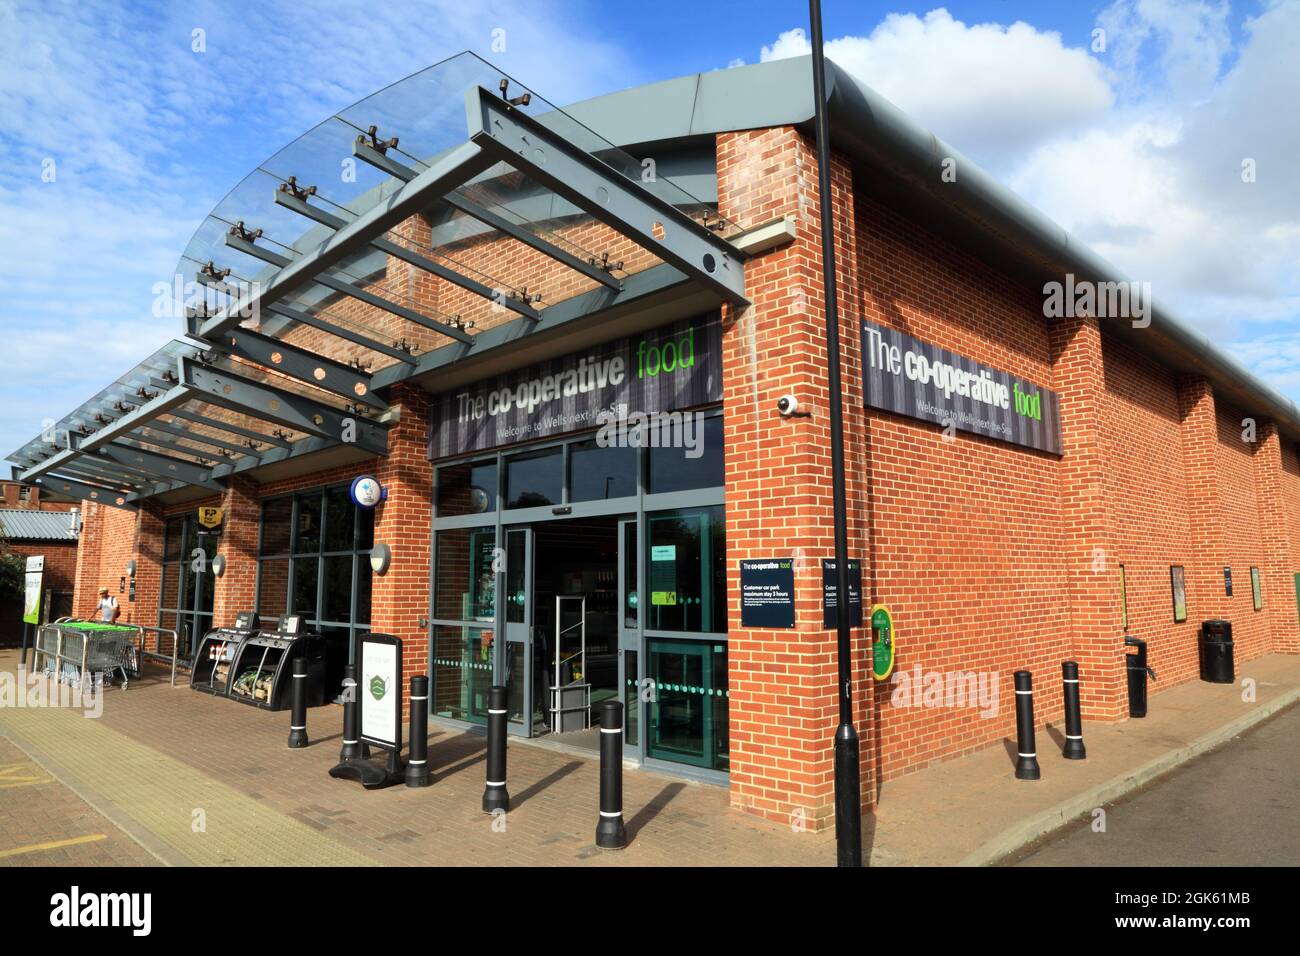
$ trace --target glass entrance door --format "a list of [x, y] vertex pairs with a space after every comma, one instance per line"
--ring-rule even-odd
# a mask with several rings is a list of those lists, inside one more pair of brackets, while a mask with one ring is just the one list
[[618, 672], [624, 710], [624, 739], [626, 756], [641, 756], [641, 747], [639, 730], [642, 723], [642, 676], [639, 670], [641, 655], [641, 615], [638, 534], [638, 523], [635, 518], [619, 521], [618, 534], [618, 594], [619, 598], [618, 627]]
[[534, 686], [533, 633], [533, 572], [534, 540], [532, 528], [505, 529], [505, 556], [503, 600], [505, 624], [504, 659], [500, 662], [504, 684], [507, 688], [508, 721], [514, 731], [528, 735], [539, 732], [540, 702]]

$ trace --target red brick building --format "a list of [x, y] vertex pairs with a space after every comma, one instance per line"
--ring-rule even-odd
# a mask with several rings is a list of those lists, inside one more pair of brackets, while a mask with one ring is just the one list
[[[76, 581], [80, 514], [74, 509], [37, 508], [34, 500], [31, 507], [13, 508], [0, 508], [0, 550], [23, 560], [33, 557], [43, 557], [41, 619], [50, 620], [69, 613]], [[9, 645], [21, 643], [23, 629], [23, 595], [14, 594], [0, 598], [0, 644]]]
[[[406, 672], [431, 676], [431, 718], [458, 727], [483, 723], [488, 685], [507, 684], [511, 733], [590, 747], [600, 700], [625, 702], [627, 754], [645, 764], [728, 785], [736, 807], [818, 829], [832, 820], [832, 738], [837, 721], [835, 631], [823, 623], [823, 561], [834, 553], [818, 199], [809, 61], [790, 60], [653, 84], [557, 110], [538, 98], [508, 104], [495, 96], [499, 73], [461, 56], [351, 107], [252, 173], [201, 227], [178, 271], [208, 292], [181, 342], [123, 377], [116, 392], [64, 420], [73, 447], [19, 449], [23, 477], [89, 500], [77, 570], [77, 611], [134, 567], [124, 619], [196, 635], [245, 609], [302, 615], [342, 660], [367, 629], [401, 638]], [[871, 679], [868, 631], [856, 629], [854, 690], [867, 807], [881, 782], [1013, 734], [1012, 672], [1034, 672], [1039, 723], [1061, 719], [1060, 662], [1079, 661], [1085, 720], [1126, 719], [1125, 635], [1147, 640], [1159, 690], [1196, 678], [1198, 627], [1207, 618], [1232, 622], [1237, 662], [1300, 650], [1300, 413], [1077, 243], [858, 82], [832, 66], [830, 90], [851, 551], [861, 566], [863, 607], [888, 606], [898, 635], [893, 676]], [[342, 187], [304, 180], [306, 143], [330, 169], [352, 161], [359, 173]], [[356, 506], [349, 490], [359, 476], [375, 477], [387, 495], [374, 509]], [[244, 321], [229, 285], [256, 280], [260, 316]], [[437, 116], [468, 88], [469, 134]], [[330, 435], [338, 416], [381, 442]], [[1089, 296], [1053, 306], [1053, 283]], [[392, 555], [384, 574], [370, 570], [379, 543]], [[199, 521], [207, 507], [222, 509], [214, 528]]]

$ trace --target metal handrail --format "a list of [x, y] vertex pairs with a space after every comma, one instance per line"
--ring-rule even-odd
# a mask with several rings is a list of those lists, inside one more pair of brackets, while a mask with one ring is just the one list
[[173, 629], [140, 625], [134, 625], [142, 632], [141, 649], [142, 660], [148, 654], [163, 661], [167, 661], [167, 656], [159, 650], [150, 653], [145, 649], [143, 636], [144, 632], [156, 633], [155, 647], [160, 648], [162, 644], [162, 636], [171, 635], [172, 653], [170, 657], [171, 665], [171, 674], [170, 683], [174, 688], [177, 666], [179, 645], [178, 632]]

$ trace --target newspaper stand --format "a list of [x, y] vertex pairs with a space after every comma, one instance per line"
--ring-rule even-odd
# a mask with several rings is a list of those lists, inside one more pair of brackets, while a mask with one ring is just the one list
[[319, 634], [303, 634], [301, 615], [282, 615], [275, 631], [262, 630], [251, 635], [238, 646], [229, 670], [229, 698], [258, 707], [276, 711], [288, 709], [291, 705], [294, 657], [303, 657], [307, 664], [307, 707], [324, 704], [325, 641]]
[[232, 628], [218, 628], [207, 632], [198, 645], [192, 667], [190, 685], [192, 689], [219, 696], [228, 696], [233, 672], [233, 663], [243, 643], [258, 632], [259, 618], [255, 612], [247, 611], [238, 614]]
[[345, 701], [345, 706], [355, 706], [359, 711], [359, 738], [362, 743], [388, 752], [386, 763], [383, 767], [360, 756], [350, 756], [328, 771], [331, 777], [358, 781], [367, 789], [379, 789], [403, 782], [402, 739], [402, 641], [395, 636], [368, 632], [360, 637], [357, 659], [357, 685], [353, 690], [355, 697], [353, 701]]

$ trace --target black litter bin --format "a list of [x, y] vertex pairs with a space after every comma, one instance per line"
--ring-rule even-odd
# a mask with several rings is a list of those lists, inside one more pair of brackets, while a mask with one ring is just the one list
[[1124, 641], [1125, 645], [1135, 647], [1136, 653], [1126, 655], [1129, 708], [1129, 716], [1133, 718], [1144, 718], [1147, 713], [1147, 678], [1155, 679], [1156, 673], [1147, 665], [1147, 643], [1139, 638], [1125, 637]]
[[1204, 682], [1233, 684], [1235, 679], [1234, 656], [1234, 642], [1232, 636], [1232, 624], [1228, 620], [1216, 620], [1203, 621], [1199, 639], [1199, 655], [1200, 677]]

